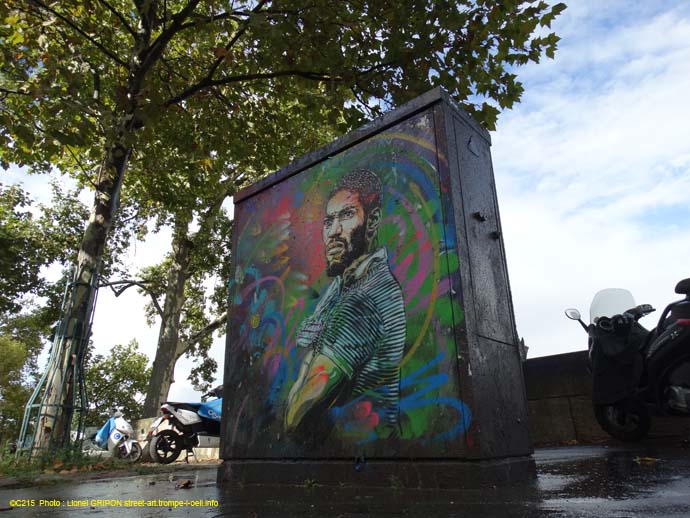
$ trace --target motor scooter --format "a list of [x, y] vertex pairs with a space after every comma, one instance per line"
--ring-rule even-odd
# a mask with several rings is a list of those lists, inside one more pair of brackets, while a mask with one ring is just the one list
[[669, 304], [662, 313], [656, 327], [648, 332], [638, 320], [656, 310], [648, 304], [636, 305], [632, 294], [627, 290], [611, 288], [600, 291], [595, 295], [590, 308], [590, 325], [583, 323], [579, 310], [572, 308], [564, 310], [569, 319], [578, 321], [588, 334], [589, 365], [592, 377], [592, 398], [595, 416], [601, 427], [610, 435], [624, 441], [638, 440], [646, 436], [650, 428], [652, 416], [690, 417], [690, 279], [684, 279], [674, 288], [677, 294], [685, 295], [684, 299]]
[[142, 452], [142, 448], [136, 440], [133, 428], [120, 411], [113, 410], [110, 417], [106, 422], [95, 434], [90, 437], [91, 441], [102, 450], [107, 450], [115, 458], [122, 458], [132, 463], [136, 462], [141, 458]]
[[[209, 397], [216, 397], [212, 400], [192, 403], [171, 402], [167, 401], [162, 404], [160, 409], [162, 413], [152, 424], [148, 434], [150, 455], [154, 461], [163, 464], [168, 464], [175, 461], [183, 450], [187, 450], [187, 459], [193, 452], [193, 448], [202, 447], [209, 448], [220, 447], [220, 426], [222, 402], [222, 384], [202, 396], [202, 401]], [[158, 429], [165, 421], [169, 427]]]

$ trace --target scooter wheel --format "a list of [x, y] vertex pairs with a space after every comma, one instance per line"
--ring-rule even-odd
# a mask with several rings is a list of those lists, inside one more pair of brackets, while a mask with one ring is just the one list
[[131, 446], [131, 449], [129, 454], [126, 453], [126, 449], [124, 444], [120, 444], [113, 454], [117, 458], [133, 463], [137, 462], [141, 457], [142, 453], [142, 449], [138, 442], [134, 441]]
[[156, 463], [167, 464], [174, 462], [179, 456], [183, 448], [183, 436], [173, 430], [167, 429], [161, 431], [152, 438], [150, 443], [149, 450], [151, 457]]
[[133, 442], [131, 449], [130, 454], [124, 457], [123, 458], [129, 462], [134, 463], [140, 460], [143, 451], [141, 447], [138, 442]]
[[596, 419], [600, 425], [607, 433], [613, 437], [623, 441], [633, 441], [640, 440], [648, 434], [651, 424], [651, 419], [645, 407], [640, 404], [635, 404], [628, 402], [622, 402], [611, 405], [595, 405], [594, 410]]

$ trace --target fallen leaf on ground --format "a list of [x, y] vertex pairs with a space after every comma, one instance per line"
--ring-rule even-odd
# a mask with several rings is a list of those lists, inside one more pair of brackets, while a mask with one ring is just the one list
[[183, 480], [178, 482], [175, 487], [177, 489], [188, 489], [194, 486], [192, 480], [186, 479], [188, 480]]
[[660, 459], [649, 457], [637, 457], [632, 460], [638, 464], [651, 464], [656, 462]]

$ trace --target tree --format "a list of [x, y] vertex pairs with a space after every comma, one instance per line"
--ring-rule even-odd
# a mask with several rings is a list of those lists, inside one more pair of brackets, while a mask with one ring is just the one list
[[147, 356], [139, 352], [137, 340], [133, 340], [125, 346], [121, 345], [115, 345], [107, 356], [99, 354], [93, 355], [87, 354], [84, 366], [89, 405], [86, 421], [86, 426], [101, 426], [108, 418], [111, 409], [115, 408], [120, 410], [132, 421], [142, 417], [142, 407], [143, 395], [146, 390], [150, 373]]
[[24, 383], [23, 369], [29, 355], [25, 345], [5, 335], [0, 335], [0, 356], [3, 360], [0, 364], [0, 446], [4, 445], [6, 441], [16, 439], [24, 410], [24, 406], [28, 397], [30, 389]]
[[18, 437], [26, 405], [39, 373], [37, 362], [39, 356], [50, 333], [52, 324], [58, 316], [58, 297], [52, 296], [56, 290], [47, 293], [51, 295], [42, 306], [33, 306], [19, 314], [4, 313], [0, 317], [0, 378], [0, 444], [10, 441], [15, 441]]
[[[488, 127], [493, 127], [498, 112], [519, 100], [522, 88], [511, 67], [553, 55], [558, 38], [553, 34], [537, 35], [538, 25], [548, 26], [565, 5], [549, 6], [546, 2], [421, 0], [391, 3], [356, 0], [295, 2], [276, 0], [145, 0], [97, 0], [83, 1], [9, 0], [0, 7], [2, 47], [0, 160], [30, 165], [36, 172], [56, 165], [94, 185], [95, 200], [80, 248], [76, 280], [63, 322], [64, 339], [47, 392], [57, 414], [53, 417], [44, 412], [37, 425], [36, 447], [45, 447], [54, 430], [57, 445], [67, 441], [72, 414], [70, 389], [62, 394], [59, 386], [73, 387], [74, 359], [82, 358], [98, 281], [98, 268], [118, 204], [123, 179], [135, 151], [149, 146], [192, 147], [195, 128], [222, 135], [225, 120], [246, 115], [246, 105], [271, 97], [284, 105], [329, 107], [328, 116], [346, 129], [362, 121], [363, 112], [377, 113], [389, 105], [398, 105], [434, 85], [442, 85]], [[175, 143], [158, 143], [155, 128], [174, 112], [186, 114]], [[207, 120], [194, 117], [215, 101], [226, 106], [227, 118]]]
[[[23, 309], [36, 307], [36, 298], [55, 296], [55, 283], [48, 282], [41, 272], [42, 268], [60, 266], [66, 268], [74, 262], [85, 219], [88, 215], [88, 210], [79, 200], [79, 188], [65, 192], [56, 182], [52, 186], [52, 198], [49, 204], [35, 204], [28, 193], [18, 185], [5, 186], [0, 182], [0, 321], [15, 315]], [[127, 245], [132, 229], [124, 224], [120, 224], [110, 243], [111, 252], [104, 257], [104, 269], [106, 273], [118, 271], [117, 257]]]
[[[159, 338], [150, 381], [144, 405], [144, 415], [155, 416], [162, 401], [166, 398], [173, 380], [174, 369], [177, 361], [183, 354], [195, 355], [201, 361], [192, 371], [193, 384], [199, 391], [207, 387], [217, 366], [216, 362], [206, 354], [211, 345], [213, 332], [225, 323], [226, 315], [219, 306], [215, 308], [218, 313], [212, 321], [207, 317], [204, 281], [217, 270], [222, 257], [217, 254], [207, 255], [211, 240], [208, 227], [210, 222], [219, 218], [220, 207], [214, 205], [202, 219], [199, 231], [190, 234], [188, 222], [176, 222], [172, 240], [172, 253], [163, 263], [144, 272], [144, 278], [149, 279], [165, 297], [165, 303], [157, 314], [161, 319]], [[150, 317], [153, 310], [149, 307]]]
[[14, 441], [18, 438], [26, 406], [39, 374], [37, 362], [39, 355], [50, 332], [50, 328], [57, 315], [57, 308], [51, 299], [43, 307], [32, 307], [30, 311], [15, 315], [4, 315], [0, 320], [0, 386], [0, 445]]
[[43, 284], [39, 274], [41, 266], [46, 265], [47, 259], [42, 251], [40, 229], [28, 208], [31, 202], [27, 194], [20, 188], [16, 186], [5, 187], [0, 183], [0, 314], [19, 311], [20, 305], [18, 300], [22, 295], [32, 293], [37, 294]]

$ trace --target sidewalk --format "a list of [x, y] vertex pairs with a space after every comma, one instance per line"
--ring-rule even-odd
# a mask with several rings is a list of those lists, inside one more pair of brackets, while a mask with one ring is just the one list
[[[67, 515], [82, 516], [96, 512], [101, 516], [221, 516], [225, 517], [356, 516], [450, 516], [488, 518], [547, 516], [552, 517], [690, 517], [690, 450], [680, 445], [623, 445], [617, 444], [537, 449], [535, 457], [538, 475], [536, 479], [505, 486], [446, 491], [417, 489], [329, 488], [310, 483], [301, 486], [248, 488], [230, 491], [216, 486], [216, 466], [209, 464], [178, 465], [173, 472], [89, 480], [72, 479], [30, 488], [0, 489], [0, 509], [2, 517]], [[29, 507], [16, 507], [23, 502]]]

